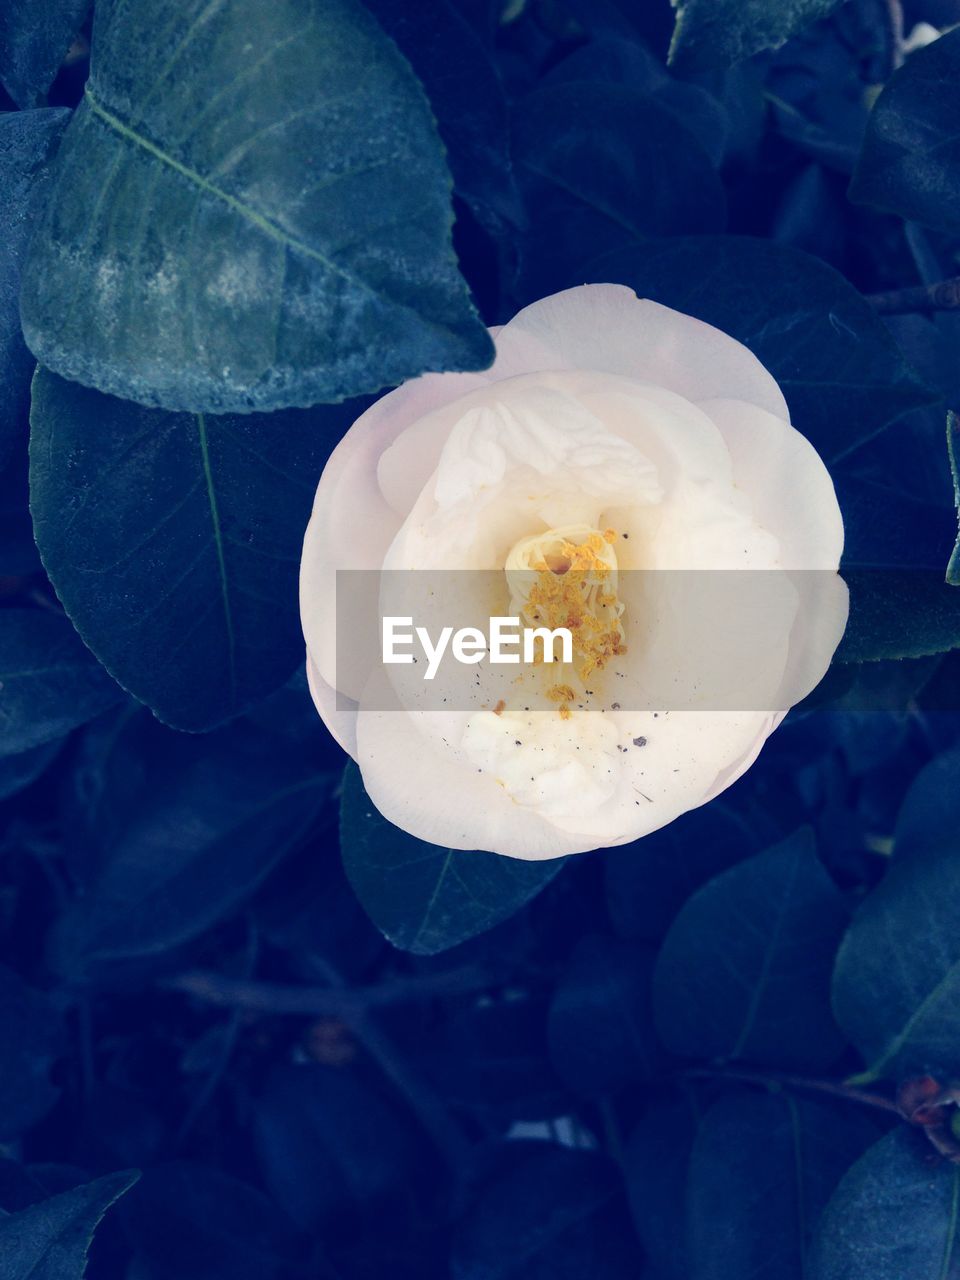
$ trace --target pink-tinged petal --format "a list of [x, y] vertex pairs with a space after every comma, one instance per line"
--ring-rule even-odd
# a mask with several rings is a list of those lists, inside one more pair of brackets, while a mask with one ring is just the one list
[[595, 848], [597, 840], [561, 831], [531, 810], [516, 805], [491, 776], [470, 768], [430, 736], [420, 733], [413, 718], [401, 712], [360, 710], [357, 723], [357, 759], [368, 795], [379, 811], [396, 826], [419, 839], [448, 848], [485, 851], [527, 860], [549, 859]]
[[[338, 696], [335, 690], [323, 679], [308, 653], [306, 660], [306, 671], [309, 690], [317, 710], [327, 729], [343, 750], [355, 760], [357, 757], [356, 728], [357, 714], [356, 709], [345, 709], [338, 705]], [[346, 700], [340, 694], [339, 702]]]
[[660, 386], [696, 402], [717, 398], [744, 400], [788, 421], [787, 405], [776, 381], [753, 354], [735, 339], [706, 323], [646, 299], [640, 299], [626, 286], [611, 284], [578, 286], [539, 301], [521, 311], [497, 336], [496, 378], [541, 369], [590, 369], [614, 373]]
[[742, 400], [717, 399], [700, 402], [699, 407], [717, 424], [731, 454], [736, 485], [746, 495], [758, 524], [780, 539], [782, 568], [836, 571], [839, 565], [844, 541], [843, 523], [832, 479], [819, 455], [807, 439], [790, 424]]
[[384, 497], [376, 472], [382, 454], [404, 430], [424, 415], [480, 386], [484, 380], [473, 374], [429, 374], [405, 384], [377, 401], [354, 423], [330, 456], [318, 486], [311, 517], [306, 531], [301, 560], [300, 589], [301, 620], [308, 650], [327, 683], [335, 683], [335, 628], [336, 570], [380, 569], [387, 550], [403, 519]]

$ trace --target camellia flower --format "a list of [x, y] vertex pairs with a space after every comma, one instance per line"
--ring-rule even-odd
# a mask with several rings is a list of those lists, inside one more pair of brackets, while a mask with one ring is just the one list
[[[711, 799], [745, 773], [784, 714], [823, 676], [846, 624], [847, 590], [837, 574], [844, 531], [831, 479], [812, 445], [790, 425], [786, 402], [775, 380], [746, 348], [715, 328], [614, 285], [591, 285], [562, 292], [528, 307], [495, 334], [497, 361], [484, 373], [425, 375], [387, 394], [358, 419], [335, 449], [321, 478], [301, 560], [301, 605], [310, 689], [326, 725], [359, 766], [372, 803], [402, 830], [439, 845], [541, 859], [631, 842]], [[459, 576], [450, 591], [468, 622], [491, 612], [495, 583], [501, 585], [505, 609], [531, 625], [569, 623], [576, 652], [560, 675], [544, 665], [521, 676], [476, 670], [474, 700], [449, 707], [413, 667], [392, 668], [407, 680], [391, 706], [370, 691], [385, 672], [367, 682], [345, 677], [337, 656], [336, 582], [343, 571], [478, 571]]]

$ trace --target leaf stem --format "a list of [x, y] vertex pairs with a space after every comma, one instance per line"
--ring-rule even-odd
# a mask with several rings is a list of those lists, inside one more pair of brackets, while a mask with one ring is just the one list
[[379, 983], [361, 987], [280, 984], [236, 978], [205, 970], [191, 970], [164, 980], [161, 985], [168, 990], [179, 991], [216, 1006], [243, 1009], [268, 1015], [355, 1017], [374, 1007], [424, 1001], [443, 996], [474, 993], [488, 988], [496, 981], [488, 972], [469, 966], [448, 971], [411, 977], [401, 976]]
[[922, 313], [960, 309], [960, 275], [930, 284], [913, 286], [896, 290], [868, 295], [866, 299], [878, 314], [895, 314]]
[[767, 1087], [776, 1086], [825, 1094], [891, 1113], [902, 1118], [902, 1114], [895, 1101], [883, 1095], [859, 1089], [844, 1082], [798, 1076], [730, 1068], [697, 1068], [684, 1071], [684, 1079], [715, 1079], [733, 1081]]

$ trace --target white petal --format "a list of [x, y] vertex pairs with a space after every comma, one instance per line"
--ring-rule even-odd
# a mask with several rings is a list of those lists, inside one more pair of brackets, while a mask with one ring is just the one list
[[663, 387], [695, 402], [716, 398], [738, 399], [754, 404], [788, 422], [787, 405], [775, 379], [746, 347], [715, 327], [647, 299], [639, 300], [627, 286], [611, 284], [584, 285], [550, 296], [524, 309], [502, 329], [497, 339], [497, 377], [539, 369], [589, 369], [612, 372]]
[[516, 805], [490, 775], [468, 768], [433, 739], [418, 732], [414, 718], [401, 712], [360, 710], [357, 725], [358, 760], [366, 790], [379, 811], [399, 828], [425, 841], [450, 848], [483, 850], [527, 860], [547, 859], [595, 848], [597, 841], [563, 832], [533, 812]]
[[327, 729], [344, 751], [354, 759], [357, 759], [356, 728], [357, 712], [337, 705], [345, 700], [342, 695], [338, 698], [337, 692], [321, 677], [308, 652], [306, 662], [306, 670], [308, 687], [317, 710]]
[[699, 403], [699, 407], [716, 423], [729, 449], [733, 464], [735, 484], [746, 494], [757, 523], [779, 539], [782, 568], [836, 570], [840, 562], [844, 538], [843, 523], [832, 479], [818, 453], [801, 433], [777, 417], [741, 400], [715, 399]]

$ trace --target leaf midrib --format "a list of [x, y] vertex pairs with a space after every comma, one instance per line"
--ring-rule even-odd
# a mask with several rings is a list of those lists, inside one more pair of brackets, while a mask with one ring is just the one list
[[221, 589], [221, 595], [227, 639], [227, 654], [231, 703], [236, 705], [238, 692], [236, 662], [236, 642], [225, 555], [223, 534], [210, 460], [205, 418], [204, 414], [196, 414], [203, 471], [209, 507]]

